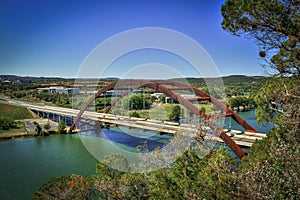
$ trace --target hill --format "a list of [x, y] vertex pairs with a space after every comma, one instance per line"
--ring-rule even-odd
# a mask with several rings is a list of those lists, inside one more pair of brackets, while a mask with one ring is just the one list
[[[236, 75], [232, 75], [228, 76], [222, 77], [223, 82], [225, 87], [253, 87], [258, 88], [269, 79], [270, 79], [270, 77], [258, 76], [254, 76]], [[192, 85], [196, 87], [205, 87], [206, 85], [205, 81], [214, 81], [220, 78], [175, 78], [171, 80], [175, 80], [183, 82], [186, 82], [186, 80]]]
[[25, 119], [33, 118], [33, 117], [29, 111], [26, 108], [22, 107], [16, 106], [0, 103], [0, 117], [6, 117], [14, 120]]

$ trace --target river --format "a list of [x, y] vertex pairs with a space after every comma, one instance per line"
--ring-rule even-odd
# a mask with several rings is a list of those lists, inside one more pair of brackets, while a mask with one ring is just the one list
[[[69, 174], [91, 174], [95, 172], [95, 166], [97, 161], [86, 149], [81, 140], [79, 135], [54, 135], [49, 137], [31, 138], [0, 142], [0, 200], [17, 200], [21, 199], [23, 200], [30, 199], [36, 190], [51, 177]], [[104, 130], [105, 137], [112, 141], [117, 146], [128, 151], [135, 151], [135, 147], [145, 140], [144, 138], [136, 139], [133, 134], [129, 135], [117, 132], [118, 128], [111, 130]], [[238, 113], [260, 132], [266, 132], [270, 130], [272, 126], [261, 127], [257, 125], [255, 121], [256, 117], [254, 111]], [[148, 139], [148, 147], [151, 149], [158, 145], [162, 145], [170, 138], [167, 136], [160, 136], [154, 135]], [[104, 138], [100, 137], [103, 143], [102, 149], [108, 152], [112, 150]], [[230, 129], [238, 129], [237, 124], [227, 121], [225, 122]]]

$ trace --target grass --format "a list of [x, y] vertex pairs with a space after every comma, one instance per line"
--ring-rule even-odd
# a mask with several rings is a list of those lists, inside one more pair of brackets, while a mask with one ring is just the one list
[[[9, 130], [0, 130], [0, 141], [4, 139], [5, 141], [5, 139], [9, 139], [21, 137], [28, 136], [28, 134], [26, 130], [25, 125], [23, 122], [17, 122], [16, 126], [18, 127], [14, 128], [10, 128]], [[31, 135], [33, 135], [32, 133]]]
[[[185, 107], [179, 104], [162, 104], [160, 106], [149, 110], [141, 110], [129, 111], [132, 112], [137, 112], [141, 118], [145, 118], [159, 120], [169, 120], [169, 117], [168, 117], [171, 113], [174, 106], [179, 105], [181, 108], [181, 117], [183, 118], [187, 118], [190, 116], [191, 112]], [[204, 109], [206, 114], [209, 115], [214, 113], [213, 104], [211, 103], [207, 103], [209, 104], [193, 104], [200, 109]], [[129, 115], [128, 113], [125, 115]]]
[[12, 105], [8, 105], [6, 104], [0, 103], [0, 117], [6, 117], [11, 119], [14, 120], [26, 119], [33, 118], [32, 114], [26, 109], [27, 108]]

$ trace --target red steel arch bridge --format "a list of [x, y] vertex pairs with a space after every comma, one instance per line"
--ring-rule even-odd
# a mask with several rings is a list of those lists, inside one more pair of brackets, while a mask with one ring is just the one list
[[[70, 128], [70, 131], [74, 129], [78, 121], [83, 114], [88, 108], [97, 98], [101, 98], [105, 92], [112, 90], [116, 88], [122, 88], [122, 93], [114, 98], [110, 104], [106, 106], [103, 112], [108, 113], [113, 106], [117, 104], [117, 102], [125, 96], [129, 94], [133, 91], [143, 87], [144, 88], [149, 88], [153, 89], [158, 92], [164, 94], [185, 107], [192, 113], [197, 116], [201, 119], [208, 122], [208, 126], [213, 130], [217, 132], [219, 136], [230, 149], [240, 158], [244, 157], [245, 154], [241, 147], [227, 134], [225, 130], [212, 120], [210, 119], [224, 117], [229, 117], [236, 121], [236, 122], [248, 132], [252, 132], [256, 133], [257, 131], [241, 117], [232, 110], [224, 103], [215, 97], [201, 90], [186, 83], [166, 80], [155, 80], [151, 81], [141, 80], [118, 80], [120, 81], [113, 82], [98, 90], [86, 103], [81, 109], [77, 115]], [[196, 101], [200, 102], [203, 101], [209, 101], [221, 111], [219, 114], [210, 116], [207, 115], [203, 112], [195, 105], [191, 103]], [[185, 98], [182, 95], [174, 91], [188, 91], [194, 94], [195, 97]]]

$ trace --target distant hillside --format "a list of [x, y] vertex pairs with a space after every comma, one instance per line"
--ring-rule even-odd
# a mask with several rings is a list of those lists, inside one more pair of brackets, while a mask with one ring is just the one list
[[257, 86], [259, 87], [269, 79], [270, 79], [270, 77], [258, 76], [253, 76], [235, 75], [230, 75], [232, 76], [223, 77], [223, 81], [225, 86], [246, 86], [250, 84], [250, 85]]
[[[269, 77], [259, 76], [254, 76], [236, 75], [230, 75], [232, 76], [228, 76], [222, 77], [223, 82], [225, 87], [248, 87], [246, 86], [252, 87], [256, 87], [258, 88], [269, 79], [271, 79]], [[205, 80], [206, 81], [213, 81], [218, 79], [216, 78], [205, 78], [207, 79], [199, 78], [180, 78], [171, 80], [175, 80], [183, 82], [184, 82], [188, 81], [189, 83], [190, 84], [196, 87], [202, 87], [206, 86]]]
[[[270, 79], [269, 77], [257, 76], [234, 75], [233, 75], [228, 76], [222, 77], [223, 81], [225, 87], [244, 87], [251, 86], [249, 87], [259, 88], [266, 80]], [[66, 82], [73, 82], [76, 80], [73, 78], [69, 78], [47, 77], [24, 77], [12, 75], [0, 75], [1, 80], [8, 80], [12, 81], [21, 80], [19, 81], [27, 80], [31, 80], [33, 84], [34, 83], [45, 83]], [[205, 78], [207, 79], [199, 78], [176, 78], [171, 80], [175, 80], [183, 82], [186, 82], [186, 80], [192, 85], [196, 87], [205, 87], [206, 85], [205, 80], [213, 81], [217, 79], [215, 78]], [[103, 78], [100, 80], [105, 81], [115, 81], [119, 80], [118, 78], [114, 77], [110, 77], [106, 78]], [[78, 79], [83, 81], [87, 80], [92, 80], [96, 81], [96, 79]]]
[[15, 81], [19, 80], [22, 81], [26, 81], [30, 80], [33, 83], [44, 83], [61, 82], [72, 82], [75, 80], [73, 79], [68, 78], [52, 77], [35, 77], [25, 76], [7, 75], [0, 75], [0, 79], [5, 80]]
[[[31, 80], [31, 81], [36, 83], [36, 82], [40, 83], [43, 82], [65, 82], [72, 81], [74, 82], [76, 78], [70, 78], [52, 77], [35, 77], [25, 76], [7, 75], [0, 75], [0, 79], [5, 80], [15, 81], [18, 80], [22, 81], [23, 80]], [[108, 81], [115, 81], [120, 79], [116, 77], [108, 77], [106, 78], [102, 78], [99, 80]], [[79, 78], [78, 80], [96, 81], [99, 79], [91, 78]]]

